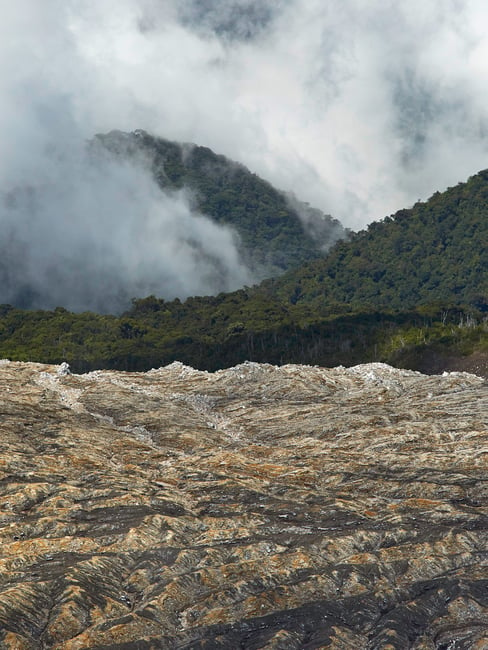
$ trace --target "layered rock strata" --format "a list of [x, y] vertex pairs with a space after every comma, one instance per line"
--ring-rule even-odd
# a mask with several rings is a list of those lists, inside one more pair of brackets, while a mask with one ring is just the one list
[[0, 362], [0, 647], [15, 649], [53, 648], [224, 649], [375, 649], [456, 650], [488, 648], [488, 482], [488, 381], [467, 373], [427, 376], [378, 364], [335, 369], [247, 364], [214, 373], [199, 372], [178, 364], [141, 374], [101, 371], [75, 376], [64, 366]]

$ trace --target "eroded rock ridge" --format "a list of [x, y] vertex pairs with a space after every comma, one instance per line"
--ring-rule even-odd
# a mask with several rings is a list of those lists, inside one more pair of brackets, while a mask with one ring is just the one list
[[430, 377], [377, 364], [335, 369], [247, 364], [213, 373], [196, 371], [177, 363], [148, 373], [96, 372], [73, 376], [66, 366], [0, 362], [0, 537], [0, 646], [13, 649], [156, 648], [380, 649], [455, 650], [488, 648], [488, 589], [487, 552], [488, 383], [483, 379], [463, 372]]

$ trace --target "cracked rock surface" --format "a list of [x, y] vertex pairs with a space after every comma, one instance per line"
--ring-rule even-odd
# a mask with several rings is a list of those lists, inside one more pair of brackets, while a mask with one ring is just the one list
[[291, 365], [279, 367], [249, 363], [211, 374], [175, 364], [145, 373], [99, 371], [73, 376], [66, 367], [2, 361], [0, 371], [0, 647], [24, 650], [51, 648], [226, 649], [451, 650], [488, 649], [488, 381], [463, 372], [430, 377], [377, 364], [330, 369]]

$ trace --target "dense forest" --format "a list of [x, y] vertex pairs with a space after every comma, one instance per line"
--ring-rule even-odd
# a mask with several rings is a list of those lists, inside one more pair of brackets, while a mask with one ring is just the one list
[[272, 185], [251, 172], [243, 165], [215, 153], [209, 148], [187, 143], [180, 143], [154, 137], [140, 130], [130, 133], [116, 131], [97, 135], [91, 145], [96, 148], [100, 146], [114, 155], [133, 160], [149, 167], [160, 188], [165, 192], [184, 189], [191, 193], [195, 210], [209, 217], [218, 223], [233, 227], [240, 238], [240, 253], [244, 263], [252, 272], [254, 277], [263, 278], [277, 275], [288, 269], [297, 267], [307, 261], [321, 257], [337, 240], [347, 237], [348, 233], [338, 221], [290, 195], [276, 189]]
[[193, 298], [183, 302], [177, 301], [167, 302], [151, 297], [135, 301], [132, 309], [120, 317], [90, 313], [74, 314], [60, 307], [53, 311], [25, 311], [5, 306], [0, 310], [0, 358], [58, 363], [67, 361], [74, 370], [81, 372], [99, 368], [130, 370], [145, 370], [177, 360], [201, 369], [214, 370], [248, 360], [278, 364], [295, 362], [326, 366], [349, 365], [372, 361], [384, 361], [396, 366], [428, 371], [433, 362], [443, 369], [442, 358], [488, 353], [488, 323], [485, 315], [472, 309], [450, 308], [438, 309], [420, 308], [404, 312], [370, 311], [320, 317], [301, 307], [284, 304], [261, 293], [244, 290], [212, 298]]
[[178, 360], [198, 368], [212, 370], [249, 360], [279, 364], [294, 362], [330, 366], [376, 361], [427, 371], [467, 367], [461, 360], [474, 357], [482, 360], [475, 370], [487, 374], [488, 340], [488, 170], [459, 185], [370, 226], [347, 241], [339, 241], [325, 258], [312, 261], [279, 277], [232, 293], [170, 301], [151, 296], [134, 300], [131, 308], [121, 315], [74, 314], [60, 307], [52, 311], [24, 311], [5, 304], [0, 307], [0, 357], [48, 362], [68, 361], [76, 371], [98, 368], [115, 368], [125, 370], [144, 370]]
[[338, 243], [324, 260], [312, 261], [298, 270], [264, 284], [285, 302], [305, 303], [315, 311], [333, 313], [345, 305], [349, 309], [367, 308], [399, 310], [438, 303], [458, 305], [470, 305], [482, 311], [488, 310], [488, 171], [483, 171], [443, 193], [436, 192], [428, 201], [418, 203], [410, 209], [402, 210], [382, 221], [371, 223], [366, 230], [356, 233], [350, 241]]

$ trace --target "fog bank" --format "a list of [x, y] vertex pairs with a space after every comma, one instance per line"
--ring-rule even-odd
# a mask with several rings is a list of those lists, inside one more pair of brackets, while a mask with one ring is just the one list
[[61, 0], [19, 0], [3, 7], [0, 28], [0, 129], [2, 136], [0, 171], [1, 302], [32, 300], [32, 304], [111, 309], [129, 296], [152, 292], [168, 297], [214, 292], [252, 281], [240, 263], [232, 233], [190, 213], [185, 195], [163, 196], [139, 168], [85, 157], [85, 142], [99, 131], [143, 129], [166, 138], [203, 144], [240, 162], [276, 185], [356, 229], [487, 167], [488, 141], [488, 59], [487, 6], [480, 0], [443, 0], [400, 2], [345, 0], [281, 0], [265, 3], [254, 0]]

